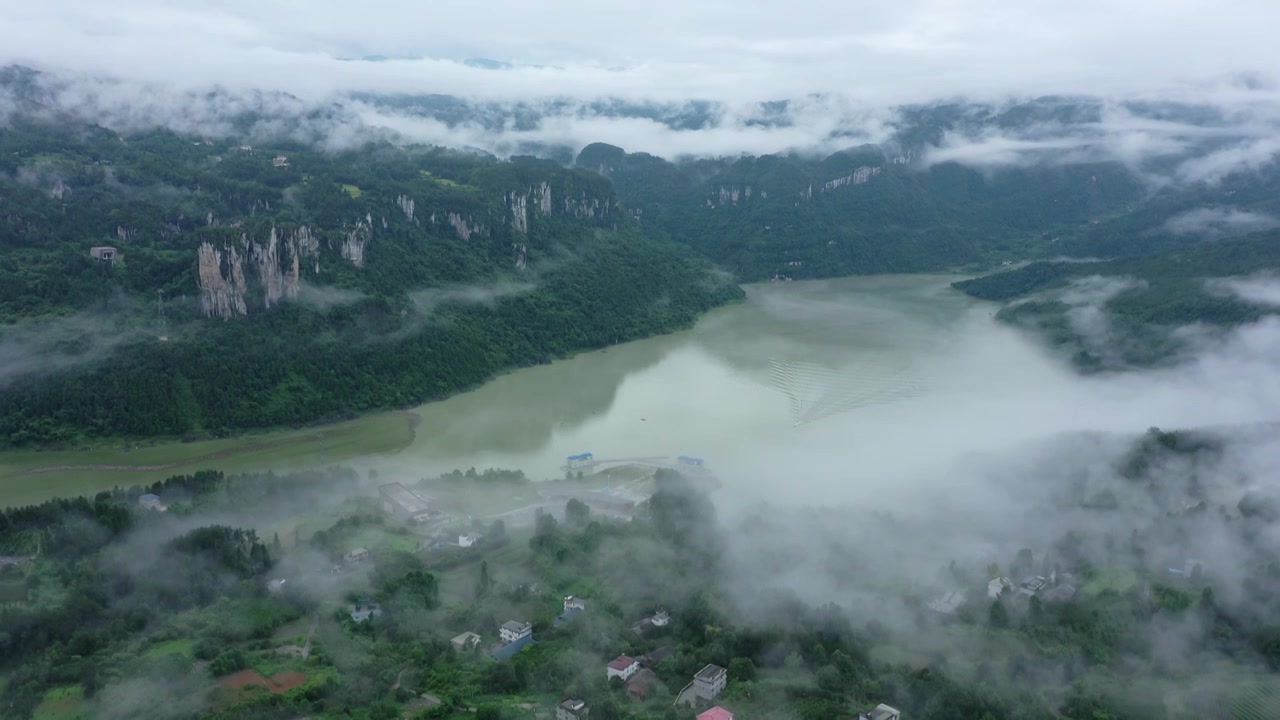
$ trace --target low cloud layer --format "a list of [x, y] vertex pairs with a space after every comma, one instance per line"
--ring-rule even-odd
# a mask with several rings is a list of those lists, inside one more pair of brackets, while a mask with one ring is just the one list
[[1193, 235], [1214, 237], [1235, 235], [1274, 228], [1280, 224], [1280, 220], [1272, 216], [1263, 213], [1243, 211], [1233, 208], [1201, 208], [1182, 213], [1171, 218], [1164, 225], [1165, 229], [1176, 235]]

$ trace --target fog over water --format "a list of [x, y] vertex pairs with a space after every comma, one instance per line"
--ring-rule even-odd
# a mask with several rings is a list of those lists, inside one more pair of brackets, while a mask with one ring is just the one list
[[[1275, 359], [1280, 333], [1271, 323], [1248, 326], [1179, 368], [1084, 378], [1035, 340], [994, 321], [995, 306], [968, 298], [950, 288], [951, 276], [878, 277], [752, 285], [745, 303], [716, 311], [688, 332], [624, 345], [504, 376], [476, 391], [418, 409], [423, 418], [415, 445], [392, 461], [427, 470], [474, 465], [524, 468], [533, 477], [555, 477], [567, 455], [591, 451], [598, 459], [688, 455], [700, 456], [727, 482], [723, 500], [832, 504], [873, 502], [888, 508], [920, 509], [920, 503], [969, 503], [964, 486], [978, 457], [1001, 455], [1003, 469], [1038, 445], [1070, 433], [1111, 432], [1136, 435], [1153, 426], [1171, 429], [1273, 421], [1280, 404]], [[778, 379], [779, 364], [805, 376], [787, 386]], [[800, 425], [788, 390], [802, 395]], [[983, 492], [983, 504], [999, 502]]]

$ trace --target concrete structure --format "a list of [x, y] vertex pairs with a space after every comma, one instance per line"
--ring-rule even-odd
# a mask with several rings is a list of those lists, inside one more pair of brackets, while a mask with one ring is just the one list
[[371, 618], [376, 617], [381, 615], [381, 610], [379, 605], [366, 600], [357, 600], [350, 614], [354, 622], [361, 623]]
[[637, 660], [625, 655], [621, 655], [609, 663], [606, 669], [608, 679], [619, 677], [624, 681], [628, 680], [639, 671], [640, 665]]
[[592, 453], [580, 453], [582, 454], [572, 455], [567, 457], [566, 470], [583, 470], [592, 468], [597, 464]]
[[150, 510], [159, 510], [163, 508], [161, 500], [156, 494], [143, 494], [139, 499], [139, 504], [144, 508]]
[[963, 593], [956, 591], [951, 591], [939, 598], [928, 603], [928, 607], [935, 612], [944, 615], [955, 615], [958, 611], [965, 601]]
[[626, 687], [628, 694], [633, 700], [642, 701], [646, 700], [651, 689], [660, 682], [659, 677], [651, 670], [646, 668], [640, 670], [627, 682]]
[[582, 610], [586, 609], [585, 599], [583, 598], [570, 595], [565, 597], [563, 603], [563, 610], [567, 612], [575, 608]]
[[528, 622], [508, 621], [501, 626], [500, 631], [501, 640], [505, 643], [513, 643], [523, 638], [531, 636], [532, 630], [532, 624]]
[[478, 634], [469, 631], [452, 638], [451, 643], [454, 649], [461, 652], [471, 650], [480, 644], [481, 638]]
[[286, 156], [277, 156], [273, 158], [273, 166], [278, 168], [281, 167], [288, 167], [288, 160]]
[[531, 644], [535, 642], [531, 635], [526, 635], [513, 642], [501, 646], [490, 652], [490, 657], [497, 661], [501, 661], [509, 659]]
[[384, 512], [406, 522], [424, 522], [429, 519], [435, 514], [433, 501], [410, 490], [399, 482], [381, 485], [378, 489]]
[[458, 539], [457, 545], [462, 548], [468, 548], [474, 545], [479, 540], [479, 536], [475, 535], [460, 535]]
[[1001, 577], [990, 580], [988, 584], [988, 599], [997, 599], [1002, 592], [1013, 587], [1012, 581], [1006, 577]]
[[885, 704], [881, 704], [872, 710], [859, 713], [858, 720], [901, 720], [901, 714], [898, 710]]
[[364, 548], [356, 548], [344, 554], [344, 562], [348, 564], [366, 561], [369, 557], [369, 551]]
[[95, 259], [105, 262], [114, 262], [118, 254], [116, 247], [106, 246], [96, 246], [90, 248], [89, 253]]
[[650, 622], [656, 627], [666, 627], [670, 622], [670, 616], [666, 610], [659, 610], [650, 618]]
[[589, 717], [589, 707], [584, 701], [576, 699], [567, 699], [558, 704], [556, 710], [556, 720], [584, 720]]
[[649, 667], [653, 667], [675, 654], [675, 648], [671, 646], [662, 646], [640, 658], [642, 666]]
[[707, 700], [715, 699], [727, 686], [727, 672], [725, 668], [709, 664], [695, 674], [694, 679], [694, 691], [697, 697]]
[[734, 716], [732, 712], [720, 706], [716, 706], [697, 715], [697, 720], [734, 720]]

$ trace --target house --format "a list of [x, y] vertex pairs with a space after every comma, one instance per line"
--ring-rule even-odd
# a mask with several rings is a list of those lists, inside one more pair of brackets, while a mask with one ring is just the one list
[[640, 658], [641, 665], [650, 668], [655, 667], [663, 661], [675, 654], [675, 648], [671, 646], [664, 646], [653, 651]]
[[1073, 585], [1066, 583], [1062, 583], [1055, 587], [1045, 595], [1045, 599], [1051, 601], [1065, 602], [1071, 600], [1075, 595], [1077, 591]]
[[420, 523], [428, 520], [435, 515], [432, 499], [419, 495], [398, 482], [381, 485], [378, 489], [384, 512], [402, 521]]
[[629, 696], [633, 699], [638, 701], [642, 701], [646, 700], [651, 689], [660, 682], [660, 678], [653, 671], [646, 668], [639, 670], [625, 686]]
[[589, 715], [589, 707], [584, 701], [576, 699], [566, 699], [557, 705], [556, 712], [556, 720], [585, 720]]
[[379, 604], [362, 599], [356, 601], [350, 614], [353, 621], [357, 623], [361, 623], [371, 618], [382, 615]]
[[158, 495], [148, 493], [143, 495], [139, 499], [139, 504], [144, 508], [148, 510], [160, 510], [164, 508]]
[[880, 704], [870, 711], [860, 712], [858, 716], [858, 720], [900, 720], [901, 714], [898, 710], [885, 704]]
[[476, 535], [459, 535], [457, 545], [461, 548], [468, 548], [476, 544], [480, 537]]
[[624, 681], [629, 680], [640, 668], [639, 662], [631, 657], [624, 655], [620, 655], [615, 659], [608, 663], [606, 671], [609, 679], [616, 677], [620, 678]]
[[115, 247], [107, 246], [96, 246], [90, 248], [89, 253], [95, 259], [105, 262], [114, 262], [118, 252]]
[[560, 627], [571, 620], [577, 615], [584, 611], [578, 607], [574, 607], [564, 612], [553, 621], [553, 625], [556, 627]]
[[531, 635], [524, 635], [515, 641], [501, 646], [495, 649], [490, 652], [490, 657], [496, 661], [501, 661], [509, 659], [529, 645], [534, 644], [534, 641]]
[[288, 167], [288, 160], [286, 156], [277, 156], [273, 158], [273, 166], [278, 168], [283, 167]]
[[670, 623], [670, 617], [667, 611], [663, 610], [659, 610], [650, 618], [650, 622], [656, 627], [664, 627]]
[[1006, 577], [1000, 577], [989, 580], [988, 587], [988, 598], [993, 600], [999, 598], [1004, 591], [1013, 587], [1012, 581]]
[[965, 599], [963, 593], [956, 591], [951, 591], [939, 598], [928, 603], [928, 607], [935, 612], [944, 615], [952, 616], [957, 614], [960, 607], [964, 605]]
[[569, 595], [564, 598], [563, 605], [563, 609], [566, 613], [572, 609], [585, 610], [586, 607], [584, 598]]
[[714, 699], [725, 689], [727, 682], [727, 669], [712, 664], [708, 664], [694, 675], [694, 691], [697, 697], [708, 700]]
[[648, 632], [656, 628], [664, 627], [670, 623], [670, 615], [664, 610], [660, 610], [653, 615], [640, 621], [631, 627], [631, 632], [638, 636], [642, 636]]
[[368, 559], [369, 555], [368, 549], [362, 548], [356, 548], [348, 552], [344, 556], [344, 562], [348, 564], [358, 562], [362, 562]]
[[505, 643], [513, 643], [526, 637], [531, 636], [532, 630], [532, 624], [528, 622], [508, 621], [501, 626], [500, 631], [500, 638]]
[[1040, 594], [1048, 585], [1048, 580], [1042, 576], [1027, 576], [1022, 582], [1015, 596], [1016, 600], [1027, 600]]
[[452, 638], [451, 643], [454, 649], [460, 652], [471, 650], [480, 644], [481, 638], [478, 634], [469, 631]]
[[720, 706], [715, 706], [701, 713], [696, 716], [697, 720], [734, 720], [734, 716], [732, 712]]

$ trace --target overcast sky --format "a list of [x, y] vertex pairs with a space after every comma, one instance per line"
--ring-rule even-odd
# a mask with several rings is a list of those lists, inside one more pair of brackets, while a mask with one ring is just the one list
[[[1271, 0], [808, 0], [798, 1], [650, 0], [646, 2], [487, 0], [139, 0], [3, 2], [0, 23], [7, 30], [0, 60], [199, 85], [213, 82], [310, 94], [352, 89], [405, 90], [503, 97], [556, 94], [760, 100], [812, 92], [840, 92], [881, 104], [954, 95], [1165, 92], [1280, 67], [1280, 45], [1266, 32], [1280, 21], [1280, 5]], [[482, 58], [546, 68], [498, 73], [463, 67], [451, 61]], [[424, 58], [394, 63], [342, 63], [335, 58], [371, 55]]]

